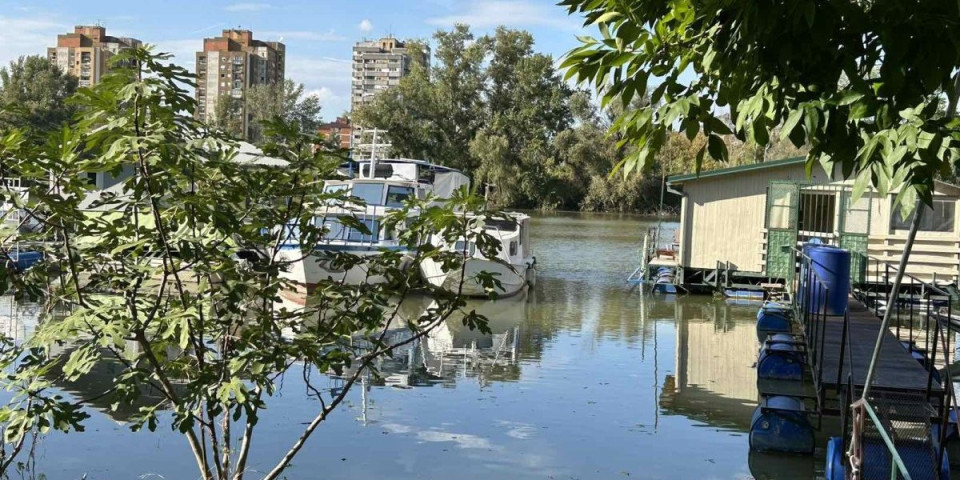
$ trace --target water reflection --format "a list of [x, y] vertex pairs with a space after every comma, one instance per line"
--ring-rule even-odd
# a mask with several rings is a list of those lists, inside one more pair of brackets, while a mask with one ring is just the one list
[[[373, 479], [458, 478], [492, 479], [595, 478], [813, 478], [811, 459], [783, 462], [781, 457], [749, 456], [746, 433], [757, 396], [753, 366], [758, 347], [753, 329], [756, 307], [731, 305], [706, 297], [679, 297], [672, 300], [643, 296], [623, 283], [633, 265], [641, 236], [651, 224], [631, 217], [579, 215], [536, 216], [532, 231], [540, 268], [536, 287], [527, 295], [491, 302], [471, 301], [468, 307], [490, 318], [490, 335], [464, 328], [461, 318], [452, 318], [421, 342], [414, 342], [378, 364], [375, 372], [366, 372], [342, 406], [307, 444], [287, 477], [311, 478], [321, 471], [329, 478]], [[194, 468], [182, 459], [189, 454], [177, 432], [133, 433], [115, 423], [123, 417], [93, 412], [88, 431], [80, 435], [52, 435], [43, 441], [40, 470], [50, 479], [134, 478], [153, 473], [168, 478], [195, 478]], [[260, 419], [251, 471], [268, 470], [319, 408], [298, 370], [288, 375]], [[0, 297], [0, 330], [19, 339], [28, 338], [32, 328], [27, 305], [14, 320]], [[401, 306], [401, 318], [413, 318], [430, 305], [429, 298], [409, 297]], [[90, 386], [62, 385], [80, 396], [112, 378], [108, 360]], [[327, 395], [343, 387], [342, 379], [313, 373], [312, 381]], [[303, 308], [302, 299], [284, 299], [283, 308]], [[409, 334], [397, 327], [394, 342]]]
[[757, 307], [729, 305], [723, 302], [699, 302], [679, 301], [675, 303], [676, 343], [675, 374], [666, 376], [661, 397], [661, 405], [666, 412], [683, 415], [720, 427], [743, 432], [750, 431], [749, 419], [757, 403], [756, 371], [754, 367], [759, 347], [755, 331], [754, 315]]

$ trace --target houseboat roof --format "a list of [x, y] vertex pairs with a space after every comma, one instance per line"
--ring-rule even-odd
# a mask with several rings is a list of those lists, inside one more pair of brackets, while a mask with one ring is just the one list
[[672, 184], [678, 184], [696, 180], [732, 174], [788, 166], [801, 165], [806, 162], [806, 157], [793, 157], [789, 158], [735, 166], [705, 171], [699, 173], [691, 173], [671, 176], [667, 178], [667, 183]]

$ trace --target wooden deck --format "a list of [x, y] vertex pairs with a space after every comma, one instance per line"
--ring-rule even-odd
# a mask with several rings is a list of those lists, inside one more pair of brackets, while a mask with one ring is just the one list
[[[840, 361], [843, 321], [843, 317], [828, 317], [825, 327], [823, 354], [822, 385], [835, 390], [847, 382], [847, 375], [851, 371], [850, 357], [852, 357], [853, 383], [858, 386], [864, 386], [876, 339], [880, 330], [881, 319], [859, 301], [850, 298], [848, 308], [849, 315], [851, 355], [844, 351], [843, 356], [843, 368], [839, 386], [837, 373]], [[903, 391], [926, 392], [928, 384], [928, 372], [910, 354], [901, 344], [894, 334], [888, 330], [884, 334], [873, 386], [877, 388]], [[931, 395], [942, 395], [943, 387], [934, 379], [931, 384]]]

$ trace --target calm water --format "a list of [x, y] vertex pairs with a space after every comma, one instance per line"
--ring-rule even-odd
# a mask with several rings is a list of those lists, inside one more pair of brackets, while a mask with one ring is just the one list
[[[758, 346], [753, 327], [757, 307], [732, 305], [706, 297], [683, 297], [673, 300], [641, 295], [623, 280], [635, 268], [641, 235], [650, 224], [629, 216], [557, 215], [536, 217], [532, 236], [540, 268], [536, 287], [527, 295], [496, 303], [478, 302], [472, 305], [491, 318], [492, 336], [463, 330], [456, 321], [382, 367], [386, 379], [353, 390], [350, 401], [321, 426], [295, 460], [287, 478], [368, 479], [492, 479], [695, 478], [699, 479], [812, 478], [822, 459], [750, 456], [746, 432], [757, 396], [753, 366]], [[196, 478], [195, 466], [182, 437], [171, 432], [131, 433], [123, 422], [123, 413], [94, 411], [86, 433], [48, 436], [36, 449], [37, 470], [51, 479]], [[269, 470], [316, 412], [319, 403], [307, 397], [298, 371], [284, 379], [283, 386], [257, 427], [251, 470]], [[0, 303], [0, 326], [7, 335], [29, 336], [29, 307], [12, 315], [10, 303]], [[91, 383], [110, 382], [111, 370], [106, 365]], [[336, 389], [336, 379], [325, 379], [323, 385]]]

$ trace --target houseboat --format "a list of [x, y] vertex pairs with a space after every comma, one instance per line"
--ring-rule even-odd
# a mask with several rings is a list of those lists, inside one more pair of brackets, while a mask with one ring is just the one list
[[461, 268], [446, 270], [441, 263], [431, 258], [424, 259], [420, 264], [421, 272], [425, 280], [432, 285], [447, 291], [473, 297], [488, 297], [491, 292], [487, 291], [478, 279], [478, 275], [484, 272], [492, 274], [500, 283], [499, 288], [494, 288], [499, 296], [510, 296], [518, 293], [535, 281], [535, 268], [536, 260], [533, 255], [529, 237], [530, 216], [520, 213], [507, 213], [507, 219], [484, 218], [483, 229], [501, 244], [497, 258], [486, 258], [473, 243], [462, 239], [453, 244], [447, 244], [436, 235], [432, 241], [448, 250], [462, 253], [465, 258]]
[[[853, 180], [846, 180], [836, 171], [832, 176], [817, 166], [808, 177], [804, 158], [791, 158], [667, 178], [667, 191], [681, 197], [680, 224], [673, 241], [676, 250], [669, 262], [676, 266], [678, 283], [694, 289], [721, 290], [732, 288], [754, 289], [789, 282], [796, 269], [795, 249], [805, 242], [819, 242], [850, 250], [853, 258], [852, 273], [861, 281], [877, 281], [872, 264], [897, 263], [906, 242], [910, 220], [902, 218], [899, 208], [894, 206], [896, 191], [884, 196], [870, 189], [857, 200], [853, 201]], [[943, 284], [955, 284], [960, 276], [960, 235], [957, 203], [960, 199], [960, 187], [936, 180], [932, 208], [926, 207], [907, 270], [918, 278]]]
[[[278, 257], [280, 263], [288, 266], [282, 275], [293, 282], [297, 290], [310, 290], [324, 279], [354, 285], [383, 283], [387, 278], [380, 272], [372, 271], [370, 261], [346, 268], [339, 266], [334, 254], [340, 252], [363, 257], [377, 256], [388, 250], [400, 251], [402, 258], [401, 268], [409, 267], [414, 255], [398, 240], [398, 233], [385, 228], [382, 221], [388, 212], [402, 207], [407, 199], [425, 199], [432, 193], [439, 200], [450, 198], [457, 189], [469, 185], [469, 178], [457, 170], [419, 160], [401, 159], [389, 159], [347, 164], [340, 171], [349, 178], [324, 182], [324, 192], [341, 192], [357, 201], [326, 205], [316, 213], [315, 220], [318, 226], [326, 226], [327, 232], [321, 243], [314, 245], [302, 245], [295, 228], [290, 229]], [[345, 225], [340, 219], [346, 216], [354, 217], [365, 225], [370, 234]]]

